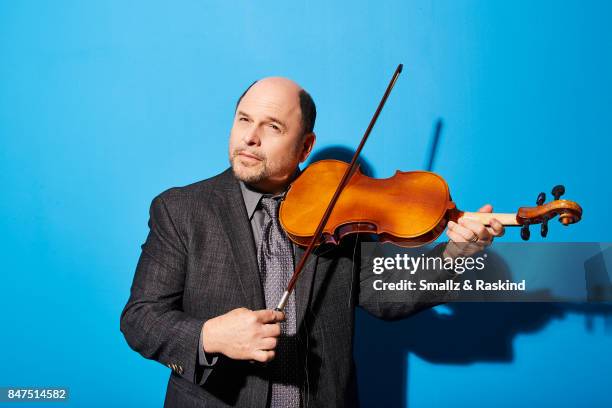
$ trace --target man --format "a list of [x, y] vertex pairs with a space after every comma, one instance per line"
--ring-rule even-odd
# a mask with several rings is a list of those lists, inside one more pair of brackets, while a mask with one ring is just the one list
[[[306, 265], [283, 314], [273, 310], [304, 250], [290, 243], [278, 223], [278, 199], [298, 173], [298, 164], [306, 160], [315, 142], [313, 130], [316, 111], [310, 96], [294, 82], [284, 78], [266, 78], [253, 84], [238, 101], [230, 137], [229, 149], [231, 168], [213, 178], [163, 192], [151, 204], [148, 237], [142, 248], [129, 300], [121, 316], [121, 329], [129, 345], [145, 357], [159, 361], [172, 369], [165, 401], [166, 407], [339, 407], [356, 405], [356, 386], [352, 347], [354, 307], [358, 305], [382, 319], [402, 318], [439, 302], [435, 294], [415, 293], [403, 302], [382, 302], [370, 288], [371, 271], [360, 267], [356, 254], [357, 242], [348, 240], [336, 247], [320, 247]], [[450, 224], [447, 234], [455, 242], [475, 242], [476, 249], [482, 249], [503, 232], [503, 226], [495, 220], [488, 229], [473, 221]], [[433, 279], [445, 280], [452, 272], [442, 271]], [[446, 250], [445, 256], [467, 255], [465, 251], [459, 253]], [[480, 211], [493, 211], [489, 205]]]

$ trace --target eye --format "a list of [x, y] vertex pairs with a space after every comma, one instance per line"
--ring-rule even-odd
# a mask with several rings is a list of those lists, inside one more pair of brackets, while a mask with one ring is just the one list
[[272, 122], [269, 126], [274, 130], [278, 132], [279, 131], [281, 130], [280, 127], [273, 123]]
[[239, 120], [239, 121], [244, 122], [248, 122], [248, 118], [244, 117], [240, 117]]

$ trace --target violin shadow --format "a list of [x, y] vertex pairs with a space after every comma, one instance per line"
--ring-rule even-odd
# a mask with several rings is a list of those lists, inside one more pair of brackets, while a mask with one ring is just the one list
[[[340, 145], [335, 145], [314, 151], [307, 163], [309, 165], [317, 161], [332, 159], [343, 161], [347, 163], [350, 163], [356, 150]], [[372, 166], [367, 159], [366, 160], [361, 154], [357, 161], [363, 174], [370, 177], [374, 177], [374, 171]]]
[[[514, 359], [513, 343], [518, 334], [537, 333], [554, 319], [562, 319], [569, 313], [580, 313], [586, 316], [585, 326], [588, 331], [592, 326], [591, 319], [595, 316], [603, 316], [607, 322], [612, 318], [612, 304], [578, 303], [558, 303], [552, 297], [550, 302], [463, 302], [447, 303], [444, 307], [451, 313], [443, 313], [435, 309], [424, 310], [406, 319], [395, 321], [381, 321], [359, 308], [356, 312], [356, 323], [354, 353], [356, 361], [360, 403], [362, 407], [375, 407], [379, 406], [400, 407], [408, 406], [408, 353], [413, 353], [423, 360], [435, 364], [467, 365], [476, 362], [512, 363]], [[487, 273], [494, 273], [493, 279], [511, 279], [511, 273], [505, 261], [493, 251], [489, 251], [489, 261], [493, 266]], [[585, 275], [588, 286], [589, 275], [601, 274], [602, 263], [597, 259], [585, 264]]]
[[[450, 313], [441, 313], [439, 309], [426, 309], [406, 319], [394, 321], [385, 321], [375, 318], [359, 307], [356, 313], [354, 348], [360, 403], [361, 407], [408, 407], [408, 353], [413, 353], [422, 359], [434, 364], [467, 365], [476, 362], [494, 362], [511, 364], [514, 360], [514, 339], [520, 334], [534, 334], [542, 330], [554, 319], [563, 319], [568, 313], [580, 313], [584, 315], [586, 330], [592, 330], [594, 316], [603, 316], [607, 326], [612, 327], [612, 304], [594, 303], [560, 303], [551, 296], [549, 301], [531, 302], [459, 302], [449, 303], [444, 306]], [[612, 297], [612, 286], [603, 260], [605, 252], [611, 258], [612, 247], [585, 262], [585, 278], [589, 301], [609, 301]], [[355, 149], [337, 145], [314, 151], [307, 164], [321, 160], [334, 159], [350, 163]], [[493, 250], [488, 252], [489, 256], [486, 276], [490, 281], [512, 279], [512, 274], [506, 262]], [[431, 171], [434, 165], [438, 142], [444, 123], [439, 119], [434, 126], [434, 135], [426, 168]], [[374, 168], [365, 158], [359, 156], [358, 161], [362, 173], [370, 177], [375, 177]], [[536, 297], [541, 300], [547, 297], [540, 292]]]

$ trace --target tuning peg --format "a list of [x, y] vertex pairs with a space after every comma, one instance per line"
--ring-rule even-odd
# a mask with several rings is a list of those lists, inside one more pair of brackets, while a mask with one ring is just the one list
[[525, 223], [521, 229], [521, 238], [526, 241], [529, 240], [530, 236], [529, 225]]
[[537, 205], [540, 206], [545, 202], [546, 198], [546, 194], [543, 192], [541, 192], [538, 196], [536, 202]]
[[552, 190], [552, 195], [553, 195], [555, 200], [559, 200], [561, 196], [565, 193], [565, 187], [562, 185], [556, 185]]
[[542, 237], [546, 237], [548, 232], [548, 220], [546, 219], [542, 222], [541, 227], [541, 235]]

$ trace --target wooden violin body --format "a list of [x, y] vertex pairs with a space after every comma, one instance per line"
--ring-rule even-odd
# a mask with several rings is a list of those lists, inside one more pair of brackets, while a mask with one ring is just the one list
[[[359, 233], [375, 233], [384, 241], [391, 241], [403, 246], [419, 246], [435, 240], [443, 231], [446, 225], [446, 211], [452, 207], [448, 186], [442, 178], [434, 173], [422, 171], [408, 172], [397, 172], [393, 177], [385, 179], [374, 179], [364, 175], [357, 169], [343, 191], [323, 231], [323, 242], [336, 243], [348, 234]], [[323, 160], [309, 165], [300, 176], [291, 186], [280, 208], [280, 222], [290, 238], [299, 245], [308, 245], [325, 209], [348, 166], [345, 162], [334, 160]]]
[[[505, 225], [516, 226], [542, 223], [558, 214], [561, 221], [565, 226], [580, 220], [582, 210], [578, 204], [565, 200], [559, 200], [535, 207], [523, 207], [515, 214], [485, 213], [470, 213], [459, 211], [451, 198], [447, 182], [440, 176], [428, 171], [396, 172], [391, 178], [376, 179], [363, 175], [357, 167], [339, 197], [324, 227], [320, 243], [337, 243], [346, 235], [358, 233], [376, 234], [381, 242], [389, 242], [405, 247], [418, 247], [434, 241], [442, 234], [449, 220], [457, 221], [462, 217], [474, 219], [488, 226], [488, 220], [494, 217]], [[281, 205], [279, 216], [281, 224], [292, 241], [303, 246], [308, 245], [333, 195], [349, 164], [335, 160], [323, 160], [309, 165], [290, 187]]]

